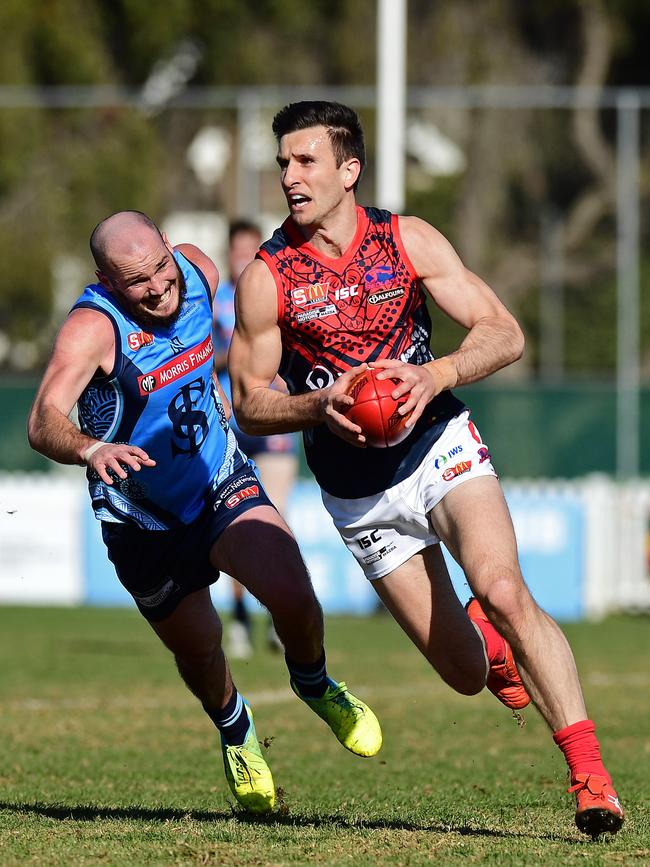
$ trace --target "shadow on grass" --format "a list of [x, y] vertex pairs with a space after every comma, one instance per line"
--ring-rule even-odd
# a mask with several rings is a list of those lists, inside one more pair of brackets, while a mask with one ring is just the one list
[[209, 811], [138, 807], [107, 807], [88, 805], [77, 805], [47, 804], [38, 802], [26, 803], [0, 801], [0, 810], [38, 815], [51, 819], [81, 821], [110, 820], [125, 820], [159, 822], [190, 820], [198, 822], [214, 822], [236, 819], [242, 823], [254, 825], [325, 828], [352, 830], [380, 830], [427, 831], [443, 834], [451, 833], [472, 837], [543, 840], [575, 844], [577, 838], [548, 833], [531, 833], [474, 827], [452, 822], [413, 822], [394, 819], [347, 819], [339, 815], [313, 814], [294, 814], [277, 811], [269, 815], [253, 815], [234, 807], [226, 811]]

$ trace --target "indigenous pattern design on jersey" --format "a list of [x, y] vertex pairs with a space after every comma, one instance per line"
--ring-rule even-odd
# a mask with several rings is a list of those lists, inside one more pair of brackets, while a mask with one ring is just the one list
[[[331, 259], [303, 240], [290, 217], [261, 248], [258, 256], [267, 264], [275, 278], [278, 294], [278, 321], [282, 335], [283, 351], [279, 372], [293, 395], [327, 386], [351, 367], [378, 359], [392, 358], [419, 365], [433, 359], [430, 348], [431, 324], [424, 293], [399, 236], [398, 217], [385, 210], [357, 207], [357, 232], [342, 257]], [[447, 390], [432, 400], [406, 440], [388, 449], [356, 448], [331, 433], [324, 424], [304, 432], [306, 459], [320, 486], [331, 495], [348, 499], [369, 496], [391, 487], [412, 474], [443, 430], [448, 420], [463, 409], [462, 403]]]
[[177, 251], [173, 254], [186, 287], [178, 319], [169, 327], [151, 327], [147, 332], [120, 306], [114, 295], [98, 284], [88, 285], [72, 309], [91, 308], [109, 317], [115, 332], [115, 363], [110, 375], [95, 375], [78, 400], [79, 424], [86, 435], [109, 442], [128, 443], [143, 448], [156, 463], [156, 467], [145, 467], [122, 480], [115, 477], [113, 485], [107, 485], [89, 468], [87, 476], [95, 516], [102, 521], [134, 524], [146, 530], [165, 530], [189, 523], [198, 516], [218, 486], [245, 462], [227, 422], [224, 410], [212, 380], [212, 297], [205, 277], [196, 266]]

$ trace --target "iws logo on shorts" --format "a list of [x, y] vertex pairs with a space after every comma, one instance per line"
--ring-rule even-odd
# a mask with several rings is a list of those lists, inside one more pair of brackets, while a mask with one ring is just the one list
[[459, 444], [452, 448], [445, 454], [441, 454], [437, 456], [434, 460], [434, 465], [436, 469], [439, 469], [447, 464], [449, 458], [452, 458], [462, 452], [463, 452], [463, 446]]
[[443, 472], [442, 477], [445, 481], [450, 481], [456, 477], [467, 472], [471, 469], [472, 463], [471, 459], [466, 461], [463, 461], [448, 469]]

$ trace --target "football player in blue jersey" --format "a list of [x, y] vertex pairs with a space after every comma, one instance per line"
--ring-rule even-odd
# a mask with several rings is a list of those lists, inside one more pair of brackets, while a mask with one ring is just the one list
[[[253, 812], [267, 812], [274, 807], [275, 791], [271, 773], [261, 753], [250, 708], [235, 687], [222, 648], [222, 626], [208, 590], [221, 570], [237, 578], [270, 612], [285, 651], [291, 686], [299, 697], [328, 724], [342, 744], [356, 755], [373, 756], [381, 746], [381, 729], [372, 711], [326, 674], [322, 613], [293, 535], [268, 498], [247, 457], [240, 451], [227, 421], [227, 409], [213, 374], [212, 305], [219, 275], [212, 261], [196, 247], [185, 243], [174, 247], [145, 214], [124, 210], [101, 221], [91, 235], [91, 250], [97, 266], [97, 281], [87, 286], [62, 326], [30, 414], [27, 433], [32, 447], [58, 463], [85, 465], [93, 508], [117, 574], [162, 642], [173, 653], [179, 673], [220, 732], [226, 778], [238, 803]], [[77, 403], [80, 428], [68, 418]]]

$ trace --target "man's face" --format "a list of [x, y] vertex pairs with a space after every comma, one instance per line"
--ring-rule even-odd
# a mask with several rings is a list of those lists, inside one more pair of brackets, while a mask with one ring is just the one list
[[326, 127], [318, 126], [285, 134], [280, 140], [277, 159], [281, 172], [281, 182], [293, 220], [299, 226], [309, 226], [320, 225], [327, 216], [333, 212], [351, 190], [359, 172], [358, 160], [344, 160], [338, 168]]
[[148, 230], [136, 235], [132, 242], [117, 245], [111, 252], [109, 273], [97, 273], [103, 286], [114, 293], [133, 318], [144, 327], [169, 327], [177, 320], [186, 291], [184, 278], [173, 257], [170, 244], [154, 231]]
[[248, 230], [243, 230], [235, 233], [229, 242], [228, 257], [230, 280], [235, 284], [248, 264], [254, 259], [259, 247], [261, 239], [256, 232]]

